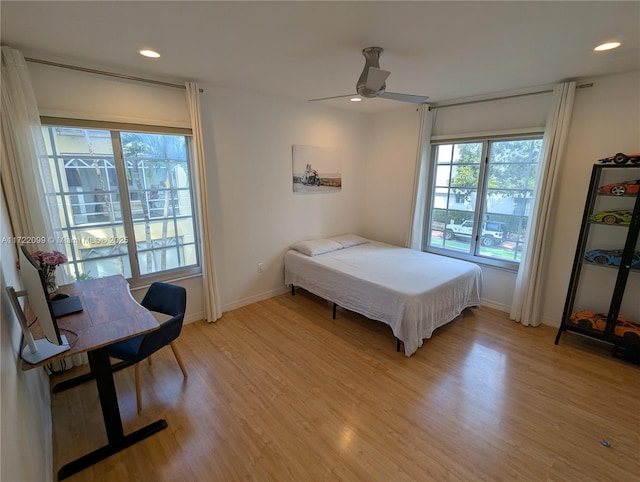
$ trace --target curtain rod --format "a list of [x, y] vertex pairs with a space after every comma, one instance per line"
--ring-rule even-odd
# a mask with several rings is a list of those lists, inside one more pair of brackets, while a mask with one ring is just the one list
[[[480, 103], [506, 99], [522, 97], [553, 92], [553, 89], [542, 89], [530, 92], [524, 92], [488, 98], [465, 101], [448, 103], [440, 105], [433, 105], [429, 107], [429, 110], [436, 109]], [[585, 83], [576, 86], [577, 89], [588, 88], [593, 87], [593, 83]]]
[[[35, 63], [84, 72], [123, 79], [154, 84], [174, 88], [187, 89], [184, 85], [161, 81], [128, 75], [82, 67], [45, 60], [25, 57], [25, 61]], [[199, 89], [199, 92], [204, 92], [204, 89]]]
[[466, 101], [448, 103], [441, 105], [436, 105], [429, 108], [430, 111], [433, 108], [438, 109], [480, 103], [489, 102], [499, 100], [522, 97], [552, 92], [554, 91], [551, 89], [546, 89], [533, 92], [513, 94], [481, 99]]

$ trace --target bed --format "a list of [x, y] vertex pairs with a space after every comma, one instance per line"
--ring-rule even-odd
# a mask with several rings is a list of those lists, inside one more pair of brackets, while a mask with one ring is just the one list
[[431, 337], [435, 329], [455, 319], [466, 308], [480, 305], [482, 277], [480, 268], [473, 263], [369, 240], [353, 235], [345, 235], [331, 238], [305, 241], [293, 245], [285, 254], [285, 284], [291, 288], [300, 287], [329, 301], [336, 305], [389, 325], [395, 337], [403, 343], [405, 355], [410, 356], [423, 344], [423, 340]]

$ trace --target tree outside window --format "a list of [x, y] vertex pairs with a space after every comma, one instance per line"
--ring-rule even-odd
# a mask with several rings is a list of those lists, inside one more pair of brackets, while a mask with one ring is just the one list
[[438, 144], [434, 148], [434, 163], [429, 234], [425, 250], [516, 269], [521, 258], [529, 212], [532, 203], [542, 142], [540, 137], [490, 140]]

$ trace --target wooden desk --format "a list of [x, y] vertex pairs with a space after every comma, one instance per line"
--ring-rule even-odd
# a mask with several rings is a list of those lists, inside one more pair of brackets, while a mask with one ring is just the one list
[[82, 312], [58, 318], [57, 322], [60, 329], [70, 330], [78, 335], [78, 339], [74, 342], [73, 335], [66, 334], [72, 346], [68, 351], [50, 358], [39, 364], [33, 365], [23, 361], [22, 367], [25, 371], [75, 354], [87, 353], [92, 377], [96, 381], [108, 443], [104, 446], [63, 466], [57, 474], [60, 481], [110, 456], [167, 427], [165, 419], [158, 420], [128, 435], [124, 434], [111, 367], [107, 350], [108, 346], [116, 342], [158, 329], [159, 324], [152, 314], [134, 300], [130, 293], [128, 283], [121, 275], [79, 282], [74, 284], [61, 286], [59, 292], [80, 297], [83, 305]]

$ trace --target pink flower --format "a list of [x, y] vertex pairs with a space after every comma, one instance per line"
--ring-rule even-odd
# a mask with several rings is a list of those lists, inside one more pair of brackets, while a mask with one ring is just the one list
[[54, 268], [59, 265], [67, 262], [68, 260], [65, 254], [59, 251], [54, 250], [53, 252], [36, 251], [32, 253], [32, 257], [39, 262], [42, 267], [47, 268]]
[[55, 251], [54, 249], [53, 254], [56, 258], [56, 262], [55, 265], [59, 265], [67, 262], [68, 260], [65, 254], [59, 251]]
[[32, 253], [32, 257], [36, 260], [41, 262], [42, 261], [42, 257], [46, 254], [49, 254], [47, 253], [39, 250]]
[[52, 253], [48, 253], [44, 255], [43, 254], [41, 261], [42, 263], [53, 266], [57, 266], [58, 264], [58, 259], [56, 255]]

